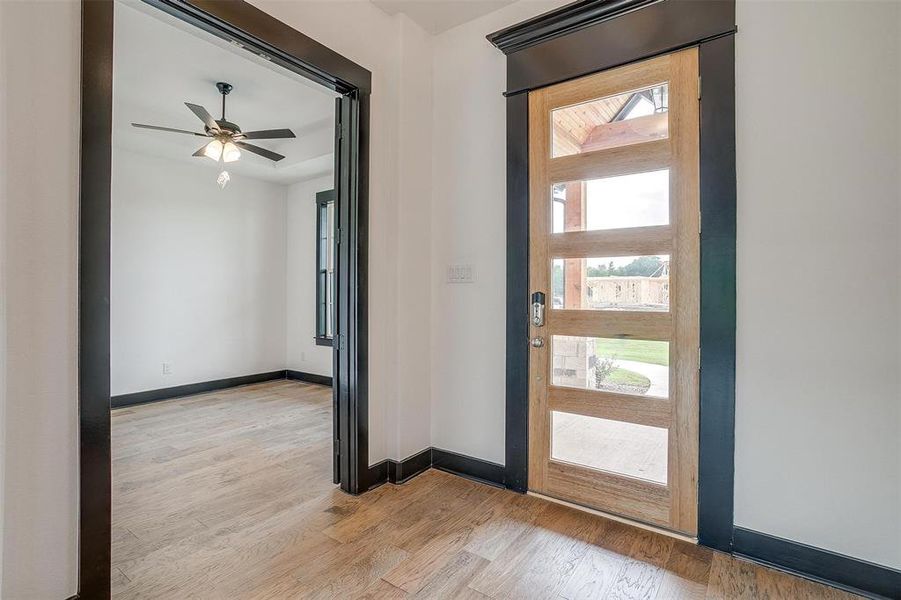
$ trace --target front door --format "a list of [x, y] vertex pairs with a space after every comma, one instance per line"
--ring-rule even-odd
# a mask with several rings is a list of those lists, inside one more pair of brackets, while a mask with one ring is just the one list
[[699, 332], [699, 85], [696, 47], [531, 92], [529, 98], [530, 188], [530, 282], [532, 294], [530, 373], [529, 489], [538, 493], [692, 535], [697, 531]]

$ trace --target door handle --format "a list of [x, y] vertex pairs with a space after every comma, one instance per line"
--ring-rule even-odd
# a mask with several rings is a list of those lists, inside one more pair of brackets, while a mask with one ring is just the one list
[[545, 315], [545, 294], [539, 291], [533, 293], [531, 297], [532, 304], [531, 305], [531, 324], [536, 327], [541, 327], [544, 325]]
[[544, 340], [541, 336], [536, 336], [530, 340], [530, 345], [535, 348], [540, 348], [544, 346]]

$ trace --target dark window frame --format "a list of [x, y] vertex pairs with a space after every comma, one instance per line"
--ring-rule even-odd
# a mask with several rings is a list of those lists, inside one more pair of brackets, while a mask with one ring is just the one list
[[[333, 336], [328, 334], [328, 319], [332, 320], [331, 328], [334, 333], [334, 300], [327, 297], [329, 288], [328, 281], [328, 274], [327, 258], [322, 256], [322, 233], [328, 222], [327, 213], [328, 205], [334, 205], [335, 197], [335, 189], [315, 193], [316, 215], [316, 262], [315, 266], [316, 276], [315, 293], [316, 297], [315, 316], [315, 343], [319, 346], [333, 347]], [[334, 253], [335, 232], [332, 231], [331, 239]], [[330, 303], [333, 308], [330, 314], [328, 308]], [[332, 283], [331, 290], [335, 289]]]

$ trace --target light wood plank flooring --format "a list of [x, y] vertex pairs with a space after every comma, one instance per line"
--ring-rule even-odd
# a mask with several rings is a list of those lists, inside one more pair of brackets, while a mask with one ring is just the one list
[[527, 496], [523, 496], [431, 470], [400, 486], [386, 485], [357, 498], [345, 495], [331, 484], [331, 401], [329, 388], [296, 382], [279, 381], [113, 411], [114, 502], [113, 517], [113, 594], [116, 599], [449, 598], [647, 599], [704, 598], [850, 598], [848, 594], [672, 539]]

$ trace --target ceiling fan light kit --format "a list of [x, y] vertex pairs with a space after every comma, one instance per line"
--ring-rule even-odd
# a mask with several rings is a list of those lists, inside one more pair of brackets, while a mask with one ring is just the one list
[[[222, 118], [216, 121], [203, 106], [186, 102], [185, 104], [204, 124], [204, 134], [180, 129], [133, 123], [133, 127], [204, 137], [213, 138], [192, 155], [198, 157], [206, 157], [217, 162], [221, 161], [225, 163], [237, 161], [242, 156], [241, 149], [245, 150], [274, 162], [282, 160], [285, 156], [247, 142], [245, 140], [281, 139], [296, 138], [295, 134], [289, 129], [277, 129], [243, 132], [237, 124], [227, 121], [225, 112], [226, 96], [234, 89], [230, 83], [219, 82], [215, 84], [222, 97]], [[227, 171], [222, 171], [216, 181], [223, 189], [230, 179]]]
[[203, 147], [202, 154], [207, 157], [213, 160], [218, 162], [222, 154], [223, 148], [223, 144], [218, 140], [213, 140]]
[[229, 141], [224, 144], [222, 154], [222, 158], [225, 163], [233, 162], [239, 159], [241, 155], [240, 151], [235, 144]]

